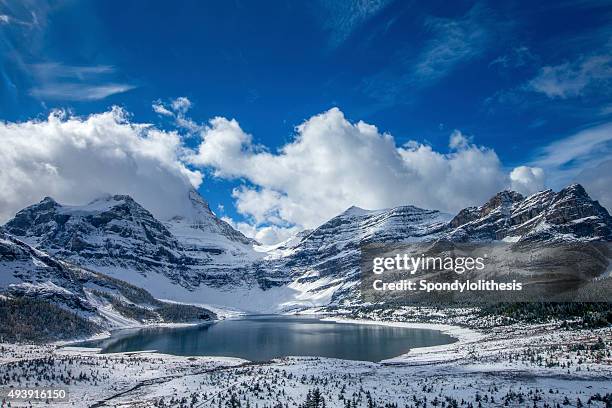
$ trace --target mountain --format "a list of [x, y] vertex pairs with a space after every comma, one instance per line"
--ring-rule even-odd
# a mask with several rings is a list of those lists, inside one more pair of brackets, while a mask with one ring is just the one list
[[85, 205], [77, 206], [61, 205], [51, 198], [46, 196], [41, 202], [18, 212], [14, 218], [4, 225], [5, 231], [37, 248], [57, 257], [79, 265], [97, 267], [110, 267], [132, 269], [144, 273], [151, 271], [163, 272], [177, 281], [181, 279], [180, 272], [186, 270], [186, 265], [196, 262], [185, 255], [179, 242], [152, 214], [126, 195], [113, 195], [99, 198]]
[[[62, 313], [78, 327], [82, 329], [83, 333], [75, 333], [58, 326], [58, 332], [52, 333], [54, 325], [45, 324], [44, 331], [52, 338], [70, 338], [80, 334], [89, 335], [101, 330], [135, 325], [147, 322], [175, 322], [201, 320], [209, 320], [215, 317], [214, 313], [202, 308], [161, 302], [144, 290], [117, 279], [65, 262], [36, 249], [0, 230], [0, 297], [5, 307], [7, 303], [12, 305], [12, 316], [20, 313], [20, 306], [31, 306], [35, 304], [39, 313], [48, 313], [47, 319], [52, 320], [57, 313]], [[41, 316], [31, 316], [22, 322], [26, 326], [31, 326], [31, 322]], [[18, 328], [22, 324], [6, 326], [0, 326]], [[12, 318], [8, 314], [1, 319]]]
[[130, 280], [139, 281], [140, 277], [132, 276], [135, 272], [145, 278], [152, 272], [162, 275], [174, 284], [189, 289], [202, 283], [226, 283], [242, 278], [247, 274], [246, 267], [260, 256], [252, 249], [253, 242], [214, 215], [207, 204], [196, 191], [190, 191], [188, 199], [189, 212], [185, 215], [177, 216], [161, 222], [128, 195], [118, 195], [101, 197], [85, 205], [75, 206], [63, 205], [48, 197], [36, 204], [19, 211], [3, 228], [6, 232], [58, 258]]
[[500, 192], [482, 206], [463, 209], [450, 222], [450, 237], [454, 240], [472, 241], [485, 240], [505, 240], [511, 242], [565, 242], [574, 240], [589, 241], [612, 241], [612, 219], [607, 210], [596, 201], [592, 200], [581, 185], [573, 184], [556, 193], [550, 189], [536, 193], [526, 198], [516, 192], [506, 191]]
[[275, 248], [266, 258], [267, 268], [281, 270], [293, 279], [289, 287], [296, 291], [295, 301], [284, 304], [285, 307], [300, 307], [308, 305], [343, 304], [357, 302], [359, 278], [360, 247], [370, 243], [402, 243], [448, 241], [463, 242], [509, 242], [518, 245], [525, 243], [544, 245], [555, 243], [612, 241], [612, 219], [606, 209], [590, 198], [582, 186], [574, 184], [557, 193], [547, 190], [525, 197], [514, 191], [504, 191], [497, 194], [482, 206], [463, 209], [455, 216], [409, 206], [399, 207], [387, 210], [370, 211], [352, 207], [301, 238], [298, 242], [291, 240], [291, 244]]
[[163, 223], [172, 236], [179, 242], [182, 252], [189, 261], [189, 267], [190, 275], [199, 280], [191, 282], [197, 285], [203, 283], [211, 286], [226, 285], [231, 282], [235, 283], [241, 280], [249, 280], [249, 269], [253, 262], [262, 256], [252, 248], [258, 243], [254, 240], [248, 238], [215, 215], [210, 209], [208, 204], [196, 190], [190, 190], [187, 199], [187, 211], [183, 215], [171, 217]]
[[435, 210], [425, 210], [410, 205], [386, 210], [366, 210], [356, 207], [352, 207], [302, 237], [298, 244], [293, 241], [290, 246], [280, 246], [270, 253], [266, 261], [266, 268], [291, 277], [292, 281], [289, 286], [295, 292], [295, 300], [283, 304], [284, 308], [324, 305], [331, 302], [336, 303], [355, 294], [359, 282], [361, 246], [370, 243], [388, 243], [423, 240], [441, 236], [452, 216]]
[[283, 243], [272, 247], [261, 247], [215, 216], [204, 199], [195, 191], [189, 191], [187, 211], [165, 220], [159, 220], [128, 196], [110, 196], [101, 198], [83, 206], [64, 206], [49, 198], [21, 211], [3, 227], [6, 232], [57, 258], [125, 280], [152, 293], [155, 297], [199, 304], [232, 307], [255, 312], [270, 312], [318, 305], [358, 303], [359, 265], [362, 246], [372, 243], [505, 242], [514, 245], [540, 245], [575, 242], [612, 242], [612, 219], [606, 209], [590, 198], [582, 186], [575, 184], [556, 192], [548, 190], [525, 197], [514, 191], [501, 191], [481, 206], [465, 208], [455, 215], [409, 206], [380, 210], [368, 210], [352, 207], [313, 230], [304, 231]]

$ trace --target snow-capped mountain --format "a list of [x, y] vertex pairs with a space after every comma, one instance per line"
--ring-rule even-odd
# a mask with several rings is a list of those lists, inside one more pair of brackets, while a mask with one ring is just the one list
[[181, 249], [186, 258], [190, 260], [189, 270], [192, 277], [203, 276], [206, 284], [212, 285], [215, 281], [222, 285], [230, 281], [236, 282], [238, 278], [243, 279], [248, 272], [247, 267], [262, 256], [252, 248], [257, 242], [248, 238], [215, 215], [210, 209], [208, 204], [197, 191], [191, 190], [187, 198], [188, 205], [186, 214], [173, 217], [162, 222], [170, 233], [180, 244]]
[[46, 302], [76, 314], [78, 318], [91, 323], [99, 330], [136, 325], [143, 322], [167, 322], [205, 320], [213, 318], [214, 314], [204, 309], [161, 302], [144, 290], [127, 283], [55, 258], [5, 233], [0, 230], [0, 292], [5, 299], [33, 299]]
[[85, 205], [75, 206], [61, 205], [48, 196], [40, 202], [18, 212], [14, 218], [5, 224], [4, 231], [47, 253], [79, 265], [97, 267], [129, 268], [144, 273], [151, 271], [162, 271], [180, 281], [180, 271], [194, 261], [186, 257], [178, 240], [152, 214], [126, 195], [116, 195], [99, 198]]
[[126, 194], [102, 197], [84, 205], [74, 206], [62, 205], [47, 196], [40, 202], [21, 211], [3, 227], [6, 232], [32, 245], [61, 259], [115, 275], [117, 271], [121, 271], [120, 277], [130, 280], [129, 273], [136, 272], [145, 275], [152, 273], [162, 274], [176, 284], [189, 288], [207, 279], [201, 275], [221, 275], [223, 280], [235, 276], [260, 255], [252, 249], [253, 242], [214, 215], [197, 192], [191, 191], [189, 197], [190, 211], [188, 215], [175, 216], [164, 222], [158, 220], [148, 211]]
[[338, 301], [356, 290], [359, 277], [360, 247], [368, 243], [389, 243], [424, 240], [440, 236], [453, 216], [434, 210], [425, 210], [410, 205], [386, 210], [366, 210], [356, 207], [352, 207], [302, 237], [298, 244], [291, 240], [291, 245], [278, 247], [271, 253], [266, 261], [266, 268], [282, 271], [293, 279], [289, 287], [297, 292], [294, 301], [285, 303], [284, 307], [316, 306]]
[[297, 243], [292, 239], [289, 245], [279, 247], [270, 253], [266, 261], [268, 268], [284, 270], [294, 280], [289, 286], [297, 292], [295, 302], [286, 306], [318, 305], [355, 299], [359, 280], [360, 247], [369, 243], [393, 243], [434, 242], [438, 240], [446, 240], [463, 242], [502, 241], [520, 244], [526, 242], [543, 244], [570, 242], [612, 241], [612, 219], [606, 209], [590, 198], [582, 186], [574, 184], [556, 193], [551, 190], [542, 191], [525, 198], [517, 192], [505, 191], [498, 193], [482, 206], [463, 209], [455, 216], [409, 206], [399, 207], [388, 210], [369, 211], [353, 207], [304, 236]]
[[511, 242], [542, 242], [579, 240], [586, 241], [612, 241], [612, 219], [607, 210], [596, 201], [592, 200], [581, 185], [574, 184], [556, 193], [551, 190], [541, 191], [526, 198], [518, 193], [510, 191], [500, 192], [482, 206], [463, 209], [450, 221], [450, 237], [455, 240], [473, 241], [478, 240], [505, 240]]
[[5, 231], [56, 257], [127, 281], [151, 292], [155, 297], [194, 303], [234, 307], [252, 311], [265, 311], [350, 302], [357, 300], [361, 246], [370, 243], [402, 243], [447, 241], [462, 242], [503, 242], [534, 245], [558, 242], [612, 242], [612, 219], [606, 209], [590, 198], [582, 186], [575, 184], [557, 192], [547, 190], [525, 197], [513, 191], [502, 191], [481, 206], [463, 209], [455, 216], [437, 211], [405, 206], [383, 210], [368, 210], [352, 207], [312, 231], [304, 231], [282, 244], [271, 247], [260, 247], [217, 217], [196, 191], [189, 192], [189, 211], [161, 222], [128, 196], [108, 196], [83, 206], [61, 205], [49, 198], [21, 211], [5, 225]]
[[[258, 296], [263, 289], [284, 284], [284, 280], [268, 275], [254, 264], [265, 255], [254, 250], [255, 241], [249, 239], [213, 214], [205, 200], [195, 191], [191, 191], [185, 199], [186, 204], [177, 215], [165, 220], [159, 220], [129, 196], [121, 195], [101, 197], [85, 205], [63, 205], [48, 197], [37, 203], [20, 211], [2, 227], [6, 232], [55, 257], [131, 283], [147, 290], [158, 298], [210, 305], [231, 306], [235, 303], [231, 294], [241, 290]], [[253, 302], [240, 298], [248, 305]]]

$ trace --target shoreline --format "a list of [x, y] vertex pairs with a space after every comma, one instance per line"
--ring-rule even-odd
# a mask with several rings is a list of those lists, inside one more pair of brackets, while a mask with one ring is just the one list
[[455, 342], [434, 346], [416, 347], [412, 348], [406, 353], [387, 359], [379, 361], [379, 364], [403, 364], [408, 363], [408, 360], [419, 355], [442, 353], [448, 352], [459, 347], [463, 347], [482, 340], [486, 338], [486, 334], [473, 329], [452, 325], [438, 323], [416, 322], [404, 322], [382, 321], [374, 320], [327, 317], [320, 320], [325, 321], [330, 321], [342, 324], [361, 324], [418, 329], [435, 330], [457, 339]]
[[[329, 316], [319, 317], [319, 321], [341, 324], [373, 325], [438, 331], [452, 337], [456, 341], [440, 345], [419, 347], [413, 347], [406, 353], [373, 363], [382, 365], [395, 364], [405, 364], [413, 356], [424, 354], [446, 353], [452, 350], [482, 340], [486, 335], [473, 329], [447, 324], [422, 322], [401, 322], [343, 318]], [[203, 324], [212, 324], [228, 318], [198, 323], [156, 323], [116, 328], [89, 338], [49, 343], [49, 345], [54, 346], [59, 350], [100, 354], [102, 349], [98, 347], [87, 347], [79, 346], [80, 343], [103, 340], [111, 338], [113, 334], [121, 331], [138, 330], [151, 327], [165, 327], [169, 328], [197, 326]], [[197, 355], [181, 356], [154, 350], [157, 354], [175, 357], [192, 358], [201, 357], [216, 358], [233, 358], [226, 356], [201, 356]], [[141, 351], [119, 352], [115, 354], [151, 353], [150, 349]], [[239, 319], [249, 315], [237, 315], [229, 319]], [[301, 358], [305, 356], [283, 356], [276, 359], [291, 357]], [[361, 360], [341, 359], [350, 362], [358, 362]], [[272, 316], [287, 316], [282, 314]], [[320, 359], [329, 357], [316, 357]]]
[[[344, 402], [339, 402], [337, 385], [340, 380], [349, 396], [367, 389], [381, 404], [388, 402], [404, 405], [413, 402], [415, 395], [422, 402], [441, 398], [462, 399], [477, 404], [478, 396], [495, 396], [495, 402], [482, 400], [486, 407], [498, 406], [504, 400], [510, 401], [510, 406], [524, 406], [521, 401], [535, 395], [552, 406], [581, 398], [584, 403], [599, 394], [604, 396], [612, 392], [612, 384], [607, 380], [612, 373], [612, 361], [608, 355], [612, 341], [612, 328], [593, 330], [557, 330], [555, 325], [516, 325], [477, 330], [441, 323], [401, 322], [346, 318], [327, 315], [319, 320], [343, 324], [375, 325], [436, 330], [457, 338], [456, 342], [437, 346], [412, 348], [408, 353], [378, 362], [372, 362], [321, 357], [288, 356], [260, 363], [234, 357], [210, 356], [179, 356], [151, 350], [102, 354], [95, 348], [8, 345], [0, 361], [0, 371], [20, 370], [19, 381], [43, 373], [47, 376], [72, 376], [69, 390], [91, 406], [155, 406], [163, 399], [167, 402], [178, 395], [190, 399], [196, 396], [203, 404], [222, 391], [225, 399], [238, 389], [242, 395], [262, 406], [271, 406], [280, 394], [291, 403], [300, 404], [311, 389], [319, 387], [332, 408], [344, 408]], [[269, 386], [273, 393], [264, 395], [253, 387], [253, 381]], [[590, 347], [603, 337], [606, 347], [602, 349]], [[380, 390], [394, 388], [398, 391], [391, 395]], [[76, 401], [72, 400], [59, 405], [68, 408]], [[81, 371], [87, 375], [86, 379], [79, 379]], [[593, 407], [603, 407], [594, 400]], [[41, 401], [34, 406], [47, 406]]]

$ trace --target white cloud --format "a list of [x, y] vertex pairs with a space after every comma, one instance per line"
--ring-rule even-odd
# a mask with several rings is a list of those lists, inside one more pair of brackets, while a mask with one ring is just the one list
[[512, 170], [510, 174], [511, 184], [512, 190], [517, 191], [525, 195], [529, 195], [544, 189], [545, 183], [545, 177], [544, 170], [538, 167], [520, 166]]
[[248, 183], [234, 190], [237, 210], [251, 220], [253, 225], [282, 227], [295, 225], [304, 228], [312, 228], [341, 212], [352, 205], [370, 209], [377, 209], [409, 204], [449, 211], [455, 211], [466, 206], [481, 203], [500, 190], [510, 185], [510, 180], [494, 151], [473, 144], [459, 132], [454, 132], [450, 139], [451, 149], [448, 153], [436, 152], [429, 146], [414, 141], [398, 148], [392, 135], [382, 133], [374, 126], [362, 122], [350, 123], [339, 109], [335, 108], [309, 119], [297, 127], [295, 139], [275, 153], [253, 144], [251, 135], [244, 132], [237, 121], [218, 117], [213, 119], [202, 132], [202, 141], [197, 152], [190, 160], [194, 164], [213, 168], [215, 176], [224, 178], [245, 179]]
[[90, 101], [103, 99], [111, 95], [126, 92], [134, 88], [134, 86], [123, 84], [116, 84], [94, 85], [75, 83], [53, 83], [30, 89], [30, 95], [43, 99], [69, 100], [78, 101]]
[[449, 147], [452, 149], [460, 149], [469, 147], [470, 142], [471, 142], [469, 138], [464, 135], [458, 130], [454, 130], [450, 137], [449, 142]]
[[[502, 189], [513, 187], [527, 194], [543, 187], [545, 172], [567, 169], [577, 162], [589, 160], [597, 150], [603, 156], [612, 134], [610, 125], [585, 131], [547, 147], [530, 167], [519, 167], [508, 174], [493, 150], [475, 145], [471, 139], [456, 130], [450, 135], [448, 151], [441, 152], [415, 140], [398, 147], [393, 137], [364, 122], [351, 123], [337, 107], [312, 117], [297, 127], [294, 139], [275, 152], [253, 143], [252, 136], [244, 132], [237, 121], [219, 117], [213, 118], [201, 132], [201, 144], [194, 150], [188, 147], [179, 133], [160, 130], [150, 125], [130, 122], [128, 115], [118, 108], [84, 118], [68, 117], [62, 113], [54, 113], [45, 120], [34, 120], [21, 123], [0, 123], [0, 192], [0, 219], [5, 220], [22, 208], [48, 195], [68, 204], [82, 204], [102, 194], [129, 194], [162, 219], [184, 212], [184, 197], [191, 185], [198, 186], [202, 181], [202, 173], [193, 170], [193, 166], [211, 169], [217, 177], [240, 180], [240, 185], [232, 191], [237, 211], [245, 216], [245, 220], [232, 225], [266, 245], [280, 241], [303, 228], [313, 228], [354, 204], [371, 210], [409, 204], [451, 212], [470, 205], [480, 204]], [[573, 169], [572, 178], [585, 166]]]
[[335, 47], [340, 45], [359, 27], [384, 9], [392, 0], [362, 0], [348, 1], [326, 0], [321, 0], [318, 2], [322, 9], [321, 16], [324, 28], [330, 32], [330, 46]]
[[435, 80], [446, 75], [460, 63], [471, 59], [481, 54], [489, 43], [491, 35], [489, 27], [487, 12], [479, 5], [475, 5], [470, 11], [460, 18], [456, 19], [442, 18], [429, 18], [426, 22], [426, 28], [431, 31], [433, 35], [418, 58], [418, 62], [415, 67], [415, 74], [418, 79], [424, 79]]
[[166, 116], [174, 116], [173, 112], [167, 109], [162, 103], [158, 101], [153, 103], [152, 106], [153, 111], [161, 115]]
[[406, 102], [414, 97], [415, 92], [433, 84], [450, 74], [459, 67], [482, 56], [494, 41], [499, 32], [504, 29], [505, 23], [496, 18], [491, 11], [479, 3], [470, 8], [466, 13], [452, 18], [434, 17], [427, 17], [424, 22], [424, 28], [427, 32], [428, 36], [422, 45], [410, 43], [398, 50], [395, 57], [390, 60], [382, 70], [364, 78], [360, 86], [361, 90], [377, 101], [376, 109], [394, 105], [399, 102]]
[[258, 242], [264, 245], [273, 245], [286, 240], [298, 233], [300, 229], [296, 227], [281, 227], [274, 225], [258, 226], [244, 222], [236, 222], [230, 218], [226, 217], [222, 217], [222, 219], [232, 226], [232, 227], [241, 232], [246, 236], [254, 239]]
[[186, 116], [187, 111], [191, 108], [192, 104], [190, 100], [186, 97], [179, 97], [170, 101], [169, 105], [157, 100], [152, 105], [152, 109], [157, 113], [163, 116], [172, 117], [176, 126], [187, 130], [192, 133], [196, 132], [201, 129], [201, 126]]
[[563, 99], [580, 96], [590, 87], [597, 86], [609, 86], [609, 82], [612, 78], [612, 58], [608, 55], [595, 55], [571, 63], [567, 62], [556, 66], [546, 66], [541, 68], [537, 76], [528, 83], [527, 88], [543, 94], [550, 98], [559, 98]]
[[104, 77], [115, 73], [115, 67], [107, 65], [81, 66], [74, 66], [53, 62], [48, 62], [28, 65], [28, 69], [37, 84], [29, 90], [30, 95], [40, 99], [83, 101], [90, 101], [103, 99], [111, 95], [126, 92], [136, 87], [129, 84], [112, 82]]
[[181, 114], [185, 114], [191, 107], [191, 101], [186, 97], [178, 97], [171, 102], [171, 105], [174, 111]]
[[600, 161], [609, 154], [612, 141], [612, 121], [604, 124], [585, 129], [577, 133], [554, 142], [548, 145], [541, 150], [535, 162], [539, 167], [571, 170], [582, 166], [586, 162]]
[[86, 118], [67, 117], [62, 112], [54, 112], [46, 120], [17, 123], [0, 123], [0, 192], [0, 220], [5, 221], [22, 208], [38, 201], [45, 196], [51, 196], [62, 202], [72, 204], [83, 204], [103, 194], [129, 194], [159, 217], [163, 218], [182, 213], [186, 195], [191, 185], [198, 186], [202, 180], [201, 172], [189, 170], [181, 161], [184, 150], [180, 136], [174, 132], [164, 132], [147, 125], [130, 123], [126, 114], [118, 107], [108, 112], [92, 115]]
[[0, 14], [0, 24], [9, 24], [10, 20], [10, 17], [7, 15], [2, 14], [1, 16]]
[[606, 191], [612, 191], [612, 176], [605, 172], [611, 166], [602, 164], [608, 162], [612, 156], [612, 121], [603, 124], [591, 127], [554, 142], [542, 148], [530, 165], [543, 168], [547, 175], [547, 183], [554, 188], [560, 188], [572, 182], [577, 181], [583, 184], [587, 191], [593, 198], [601, 201], [608, 209], [612, 209], [612, 200], [605, 197], [611, 197]]
[[29, 66], [33, 73], [40, 79], [72, 78], [84, 79], [84, 78], [97, 75], [115, 73], [115, 67], [108, 65], [76, 66], [63, 64], [55, 62], [48, 62], [44, 63], [33, 64]]

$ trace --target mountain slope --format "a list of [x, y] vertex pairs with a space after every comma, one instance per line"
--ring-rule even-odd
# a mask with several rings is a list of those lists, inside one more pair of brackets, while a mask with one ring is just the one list
[[319, 305], [338, 301], [356, 291], [359, 275], [360, 249], [362, 245], [370, 243], [417, 241], [440, 236], [452, 216], [433, 210], [426, 210], [411, 206], [404, 206], [391, 209], [371, 211], [352, 207], [304, 236], [297, 244], [293, 243], [291, 247], [276, 248], [266, 261], [266, 268], [283, 272], [277, 273], [289, 275], [293, 280], [289, 287], [297, 292], [296, 299], [283, 305], [286, 308]]
[[249, 279], [248, 266], [260, 256], [252, 247], [254, 243], [213, 214], [206, 203], [196, 191], [190, 191], [188, 199], [189, 213], [161, 222], [129, 196], [119, 195], [102, 197], [85, 205], [77, 206], [61, 205], [48, 196], [39, 203], [23, 209], [4, 225], [5, 231], [32, 245], [61, 259], [110, 274], [134, 282], [139, 282], [152, 273], [160, 274], [172, 285], [177, 285], [189, 290], [202, 284], [216, 286]]
[[[99, 198], [86, 205], [78, 206], [65, 206], [48, 197], [44, 198], [41, 202], [18, 212], [14, 218], [5, 224], [4, 230], [36, 247], [60, 258], [80, 265], [130, 268], [143, 272], [152, 270], [172, 274], [183, 269], [192, 261], [185, 256], [178, 241], [161, 222], [155, 219], [153, 215], [128, 196], [116, 195]], [[177, 280], [181, 277], [175, 274]]]
[[463, 209], [455, 216], [410, 206], [373, 211], [352, 207], [312, 231], [304, 231], [282, 244], [256, 252], [252, 241], [215, 216], [197, 192], [189, 192], [189, 211], [161, 222], [126, 195], [107, 197], [83, 206], [63, 206], [48, 198], [21, 211], [5, 225], [6, 231], [57, 257], [128, 281], [151, 292], [155, 297], [194, 303], [234, 307], [255, 312], [266, 312], [309, 306], [358, 302], [359, 265], [362, 246], [371, 243], [449, 242], [507, 242], [513, 245], [546, 245], [552, 243], [612, 241], [612, 219], [606, 209], [591, 199], [581, 185], [572, 185], [558, 192], [547, 190], [525, 197], [513, 191], [502, 191], [481, 206]]
[[526, 198], [516, 192], [504, 191], [497, 194], [482, 206], [463, 209], [454, 217], [434, 211], [409, 206], [377, 211], [369, 211], [353, 207], [301, 238], [297, 244], [293, 240], [291, 245], [277, 248], [268, 255], [266, 268], [282, 270], [294, 280], [289, 286], [298, 292], [295, 301], [286, 303], [284, 307], [295, 307], [311, 305], [351, 303], [357, 301], [359, 277], [360, 247], [369, 243], [392, 243], [435, 242], [439, 240], [448, 240], [458, 242], [486, 242], [503, 241], [517, 244], [546, 245], [555, 243], [612, 241], [612, 219], [606, 209], [590, 198], [582, 186], [574, 184], [556, 193], [551, 190], [539, 192]]
[[577, 240], [590, 241], [612, 241], [612, 219], [606, 209], [590, 198], [582, 186], [578, 184], [573, 184], [556, 193], [551, 190], [541, 191], [526, 198], [515, 192], [505, 191], [497, 194], [481, 207], [472, 207], [462, 210], [450, 222], [450, 236], [455, 240], [477, 241], [482, 240], [505, 240], [511, 242], [545, 242]]
[[[4, 302], [27, 299], [38, 302], [43, 302], [73, 314], [76, 320], [88, 322], [98, 329], [106, 329], [129, 326], [149, 322], [166, 322], [208, 320], [214, 318], [214, 314], [202, 308], [170, 304], [159, 301], [144, 290], [119, 280], [59, 260], [5, 233], [0, 230], [0, 291]], [[63, 333], [61, 327], [58, 334], [64, 337], [74, 337], [77, 333]]]
[[[130, 197], [119, 195], [102, 197], [86, 205], [74, 206], [63, 205], [50, 198], [22, 210], [3, 226], [6, 232], [55, 257], [128, 282], [151, 292], [156, 298], [231, 308], [236, 302], [231, 293], [239, 292], [263, 298], [263, 290], [284, 284], [286, 280], [267, 277], [266, 271], [254, 264], [265, 255], [254, 250], [252, 241], [215, 216], [197, 192], [191, 190], [179, 215], [160, 221]], [[240, 298], [237, 303], [243, 302], [240, 307], [249, 307], [253, 302]], [[267, 311], [276, 301], [265, 299]]]
[[[254, 261], [262, 257], [252, 248], [257, 242], [248, 238], [215, 215], [210, 209], [208, 204], [195, 190], [191, 190], [188, 197], [187, 214], [173, 217], [165, 221], [164, 225], [172, 235], [179, 242], [185, 257], [191, 260], [189, 267], [190, 276], [194, 277], [193, 284], [197, 285], [201, 283], [206, 285], [215, 286], [238, 282], [249, 279], [249, 272]], [[195, 280], [196, 275], [199, 280]]]

